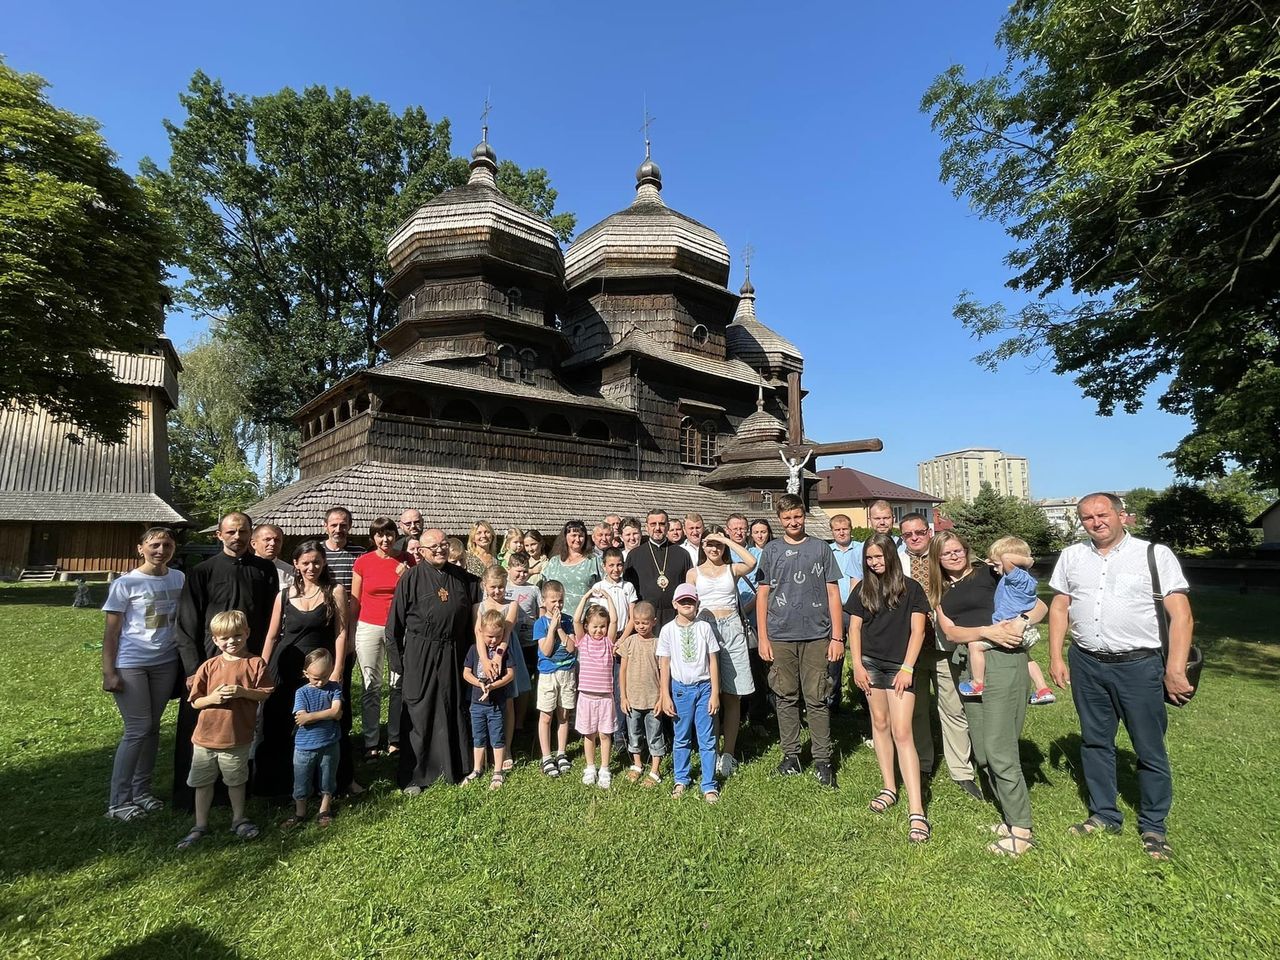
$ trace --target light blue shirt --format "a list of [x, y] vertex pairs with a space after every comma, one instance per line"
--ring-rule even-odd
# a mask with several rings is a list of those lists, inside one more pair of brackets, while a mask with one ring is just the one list
[[829, 544], [841, 575], [838, 583], [842, 605], [847, 600], [852, 588], [853, 584], [861, 579], [863, 560], [864, 545], [855, 541], [850, 543], [848, 547], [843, 549], [834, 542]]

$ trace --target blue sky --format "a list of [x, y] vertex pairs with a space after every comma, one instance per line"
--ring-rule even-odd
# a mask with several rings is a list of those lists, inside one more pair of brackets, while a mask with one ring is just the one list
[[[883, 453], [845, 457], [843, 463], [914, 486], [917, 461], [963, 446], [993, 446], [1029, 458], [1033, 497], [1168, 484], [1172, 474], [1161, 456], [1188, 431], [1188, 421], [1154, 410], [1100, 419], [1072, 382], [1018, 360], [992, 375], [971, 362], [980, 348], [950, 314], [958, 292], [967, 288], [984, 300], [1002, 298], [1008, 242], [998, 226], [981, 221], [938, 180], [939, 143], [917, 103], [931, 79], [955, 61], [978, 74], [998, 70], [1002, 58], [991, 42], [1008, 0], [931, 1], [916, 5], [723, 2], [616, 4], [222, 3], [214, 17], [205, 5], [53, 2], [6, 6], [0, 50], [14, 68], [44, 75], [56, 105], [95, 117], [128, 171], [144, 156], [168, 159], [162, 120], [183, 118], [177, 99], [196, 68], [221, 79], [230, 90], [251, 95], [319, 83], [373, 96], [399, 109], [413, 103], [454, 122], [454, 153], [467, 153], [478, 138], [482, 100], [492, 90], [491, 141], [501, 157], [549, 170], [562, 209], [574, 211], [581, 230], [630, 202], [643, 147], [640, 129], [645, 98], [652, 116], [653, 156], [663, 169], [665, 202], [719, 231], [735, 257], [731, 288], [742, 282], [741, 250], [751, 243], [758, 316], [796, 342], [806, 357], [806, 432], [819, 441], [880, 436]], [[182, 317], [171, 319], [168, 333], [181, 344], [199, 331]]]

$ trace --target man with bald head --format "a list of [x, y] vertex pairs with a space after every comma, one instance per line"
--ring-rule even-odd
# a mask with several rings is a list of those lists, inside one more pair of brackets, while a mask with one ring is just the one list
[[460, 566], [449, 563], [445, 532], [435, 527], [423, 532], [420, 543], [425, 560], [404, 573], [397, 584], [385, 628], [391, 670], [403, 677], [398, 784], [407, 795], [416, 795], [439, 778], [458, 785], [471, 769], [470, 726], [462, 670], [467, 648], [475, 642], [471, 609], [481, 598], [480, 580]]
[[254, 552], [258, 557], [272, 562], [277, 571], [280, 589], [284, 589], [291, 584], [294, 578], [294, 568], [291, 564], [279, 559], [279, 555], [283, 542], [283, 531], [278, 525], [264, 523], [254, 527], [250, 543]]
[[[176, 634], [184, 671], [189, 683], [201, 664], [220, 653], [212, 639], [208, 624], [216, 614], [237, 609], [246, 615], [249, 628], [248, 650], [255, 656], [261, 656], [279, 587], [279, 575], [273, 563], [256, 555], [250, 548], [252, 520], [243, 512], [230, 512], [220, 519], [216, 536], [223, 549], [194, 568], [187, 577], [179, 605]], [[197, 712], [184, 698], [180, 700], [174, 756], [174, 805], [180, 809], [193, 810], [194, 794], [187, 781], [192, 755], [191, 735], [195, 728]]]
[[407, 545], [410, 540], [419, 540], [423, 532], [424, 522], [421, 512], [415, 508], [406, 508], [401, 514], [398, 521], [398, 527], [400, 535], [393, 544], [392, 553], [407, 553]]

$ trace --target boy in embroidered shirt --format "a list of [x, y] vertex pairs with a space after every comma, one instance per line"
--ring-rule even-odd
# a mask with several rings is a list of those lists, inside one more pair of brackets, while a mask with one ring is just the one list
[[[542, 753], [541, 770], [548, 777], [557, 777], [571, 770], [571, 764], [566, 754], [570, 723], [570, 715], [576, 704], [577, 693], [576, 670], [577, 665], [576, 644], [572, 619], [563, 612], [564, 588], [558, 580], [546, 580], [541, 586], [544, 615], [534, 623], [533, 637], [538, 649], [538, 675], [536, 705], [539, 712], [539, 741]], [[551, 730], [553, 719], [557, 722], [557, 754], [553, 757], [551, 751]]]
[[214, 786], [220, 774], [227, 787], [233, 811], [232, 832], [246, 841], [258, 837], [259, 829], [245, 815], [245, 798], [249, 769], [249, 755], [257, 719], [258, 704], [268, 698], [274, 687], [265, 661], [249, 653], [247, 646], [250, 631], [245, 614], [237, 609], [216, 614], [210, 622], [210, 637], [222, 653], [201, 665], [190, 681], [189, 702], [200, 713], [192, 736], [193, 756], [187, 785], [195, 789], [195, 821], [193, 829], [178, 843], [178, 849], [186, 850], [208, 834], [208, 819], [213, 800]]
[[[609, 763], [613, 732], [616, 728], [616, 706], [614, 700], [614, 665], [616, 626], [616, 614], [608, 591], [597, 583], [580, 600], [574, 616], [574, 629], [577, 640], [579, 666], [578, 695], [576, 707], [576, 728], [584, 737], [585, 768], [583, 778], [583, 785], [597, 785], [603, 790], [611, 787]], [[596, 751], [598, 747], [600, 756], [597, 780]]]
[[[659, 693], [661, 676], [656, 654], [657, 638], [653, 632], [656, 621], [656, 611], [652, 603], [642, 601], [635, 604], [632, 613], [630, 634], [620, 642], [621, 668], [619, 674], [619, 700], [626, 719], [627, 745], [633, 761], [626, 777], [634, 784], [644, 776], [643, 784], [650, 788], [661, 782], [660, 765], [668, 750], [658, 709], [661, 700]], [[642, 763], [642, 752], [646, 744], [650, 754], [650, 768], [646, 777]]]
[[[994, 600], [993, 624], [1000, 623], [1026, 615], [1037, 604], [1036, 581], [1028, 571], [1034, 562], [1029, 546], [1025, 541], [1015, 537], [1003, 537], [994, 542], [989, 549], [988, 562], [1003, 574], [995, 589]], [[981, 698], [985, 685], [985, 652], [993, 646], [985, 641], [976, 641], [966, 645], [971, 679], [963, 681], [956, 686], [961, 696], [968, 698]], [[1038, 631], [1028, 631], [1022, 649], [1030, 648], [1038, 637]]]
[[683, 796], [691, 782], [691, 751], [695, 730], [700, 754], [702, 793], [708, 803], [718, 802], [719, 794], [715, 779], [716, 743], [714, 717], [719, 709], [719, 683], [718, 643], [711, 625], [704, 620], [698, 620], [698, 595], [695, 586], [685, 583], [675, 589], [673, 604], [678, 616], [661, 629], [656, 652], [660, 668], [661, 712], [674, 718], [674, 736], [673, 753], [675, 786], [672, 796], [676, 798]]
[[316, 648], [307, 653], [304, 659], [304, 673], [307, 683], [295, 692], [294, 716], [298, 729], [295, 735], [293, 760], [295, 813], [279, 825], [287, 831], [305, 821], [308, 802], [317, 768], [319, 772], [321, 798], [317, 820], [317, 826], [328, 827], [332, 821], [332, 800], [336, 790], [337, 769], [339, 758], [340, 720], [343, 709], [341, 684], [328, 680], [333, 668], [332, 654], [324, 648]]

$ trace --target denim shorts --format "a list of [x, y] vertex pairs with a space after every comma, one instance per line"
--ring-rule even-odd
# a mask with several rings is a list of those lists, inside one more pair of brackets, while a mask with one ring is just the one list
[[654, 709], [640, 709], [632, 708], [627, 715], [626, 720], [628, 748], [631, 754], [642, 754], [642, 749], [646, 742], [651, 757], [661, 757], [666, 755], [668, 751], [661, 718]]
[[486, 747], [497, 749], [506, 747], [503, 706], [499, 704], [473, 702], [470, 706], [470, 712], [473, 747], [480, 749]]
[[[871, 687], [877, 689], [893, 689], [895, 679], [901, 665], [901, 661], [888, 661], [863, 655], [862, 660], [862, 665], [869, 675]], [[908, 693], [914, 691], [914, 676], [912, 676], [912, 682], [907, 688]]]
[[336, 779], [340, 750], [339, 743], [336, 739], [333, 743], [313, 749], [295, 747], [293, 758], [293, 799], [304, 800], [310, 797], [316, 768], [319, 767], [320, 794], [332, 796], [336, 794]]

